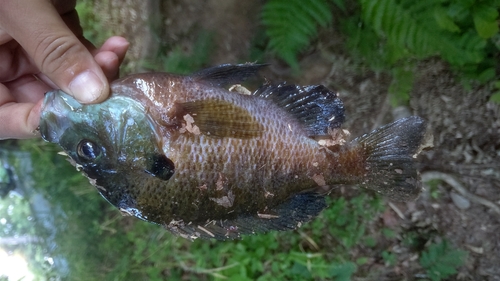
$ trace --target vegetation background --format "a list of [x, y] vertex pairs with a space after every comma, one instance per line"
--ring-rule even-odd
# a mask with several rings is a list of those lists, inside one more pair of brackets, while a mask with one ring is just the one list
[[303, 0], [236, 1], [232, 0], [185, 1], [81, 0], [77, 7], [88, 39], [98, 45], [110, 34], [125, 36], [132, 44], [122, 70], [123, 74], [141, 71], [160, 70], [186, 74], [210, 65], [254, 61], [271, 63], [263, 76], [271, 80], [284, 80], [304, 84], [323, 84], [338, 90], [346, 105], [347, 119], [345, 126], [355, 137], [400, 116], [417, 114], [427, 119], [434, 134], [434, 150], [422, 153], [421, 169], [426, 189], [416, 202], [392, 203], [355, 187], [338, 187], [330, 192], [329, 206], [318, 218], [294, 232], [277, 232], [245, 237], [240, 241], [190, 241], [175, 237], [160, 227], [121, 215], [95, 192], [94, 188], [57, 153], [58, 147], [38, 141], [0, 142], [0, 187], [4, 190], [14, 189], [20, 196], [5, 192], [0, 203], [0, 245], [12, 252], [21, 252], [30, 260], [29, 264], [40, 280], [434, 280], [500, 280], [500, 210], [500, 75], [499, 60], [500, 38], [498, 25], [500, 0], [383, 0], [377, 1]]

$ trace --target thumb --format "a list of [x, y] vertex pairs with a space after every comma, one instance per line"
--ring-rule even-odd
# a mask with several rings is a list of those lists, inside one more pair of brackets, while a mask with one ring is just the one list
[[[82, 31], [79, 24], [76, 36], [68, 27], [49, 0], [3, 0], [0, 10], [0, 26], [20, 44], [41, 72], [64, 91], [72, 95], [78, 100], [84, 103], [100, 102], [109, 95], [109, 85], [103, 72], [91, 54], [80, 41], [77, 36], [81, 36]], [[73, 20], [78, 21], [77, 14], [73, 11]]]

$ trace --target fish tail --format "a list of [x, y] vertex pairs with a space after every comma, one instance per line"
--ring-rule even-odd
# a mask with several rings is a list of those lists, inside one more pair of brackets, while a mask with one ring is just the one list
[[401, 119], [381, 127], [369, 133], [355, 139], [351, 143], [353, 149], [360, 151], [365, 158], [364, 165], [364, 171], [361, 184], [362, 186], [375, 191], [395, 201], [406, 201], [416, 199], [421, 191], [421, 186], [415, 158], [420, 151], [422, 142], [426, 134], [426, 125], [424, 120], [417, 116], [413, 116]]

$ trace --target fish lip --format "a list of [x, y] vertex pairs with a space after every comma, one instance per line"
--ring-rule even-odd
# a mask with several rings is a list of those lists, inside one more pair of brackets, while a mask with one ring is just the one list
[[72, 111], [76, 111], [82, 106], [75, 99], [64, 92], [60, 90], [46, 92], [42, 105], [39, 128], [41, 136], [44, 140], [54, 143], [59, 143], [61, 137], [69, 126], [71, 122], [69, 118], [67, 118], [68, 113]]

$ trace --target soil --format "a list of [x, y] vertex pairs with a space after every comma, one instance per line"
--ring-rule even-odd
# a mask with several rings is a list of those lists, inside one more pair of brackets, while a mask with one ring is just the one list
[[[271, 58], [266, 62], [272, 64], [262, 75], [271, 80], [284, 80], [301, 84], [323, 84], [338, 91], [346, 107], [347, 118], [344, 127], [351, 131], [352, 136], [357, 136], [404, 115], [418, 115], [428, 120], [430, 131], [434, 134], [433, 149], [423, 152], [420, 158], [422, 176], [427, 179], [441, 179], [435, 187], [426, 186], [418, 201], [405, 203], [391, 203], [381, 217], [379, 225], [392, 228], [401, 234], [415, 232], [426, 238], [423, 244], [432, 242], [436, 237], [444, 237], [455, 247], [469, 252], [466, 262], [459, 270], [456, 280], [500, 280], [500, 104], [487, 102], [492, 90], [475, 84], [470, 90], [465, 90], [448, 66], [437, 58], [423, 61], [418, 65], [409, 108], [391, 109], [388, 98], [388, 88], [391, 81], [388, 75], [367, 70], [350, 59], [343, 49], [344, 38], [335, 27], [322, 33], [312, 47], [304, 52], [300, 59], [301, 73], [297, 78], [283, 62]], [[200, 29], [215, 33], [215, 44], [209, 64], [233, 63], [245, 61], [249, 56], [249, 49], [259, 28], [258, 19], [262, 1], [211, 0], [205, 1], [190, 1], [182, 0], [160, 1], [109, 0], [96, 2], [96, 10], [114, 34], [124, 36], [132, 43], [124, 68], [131, 72], [141, 71], [141, 62], [157, 52], [159, 41], [179, 46], [189, 51]], [[398, 260], [394, 266], [387, 267], [380, 261], [373, 261], [372, 268], [384, 273], [376, 280], [415, 280], [423, 272], [418, 263], [418, 254], [401, 244], [402, 238], [391, 242], [390, 249], [398, 254]], [[381, 231], [376, 226], [372, 231]]]

